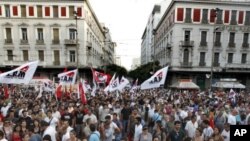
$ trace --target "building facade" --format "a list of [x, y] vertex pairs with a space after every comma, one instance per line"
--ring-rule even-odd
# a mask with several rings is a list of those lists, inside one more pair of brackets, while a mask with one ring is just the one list
[[[0, 38], [0, 46], [1, 50], [0, 59], [0, 69], [5, 70], [15, 67], [30, 61], [39, 60], [39, 65], [38, 70], [35, 75], [39, 76], [56, 77], [59, 72], [62, 72], [63, 68], [79, 68], [80, 72], [80, 75], [84, 75], [84, 71], [89, 67], [97, 67], [103, 64], [104, 51], [103, 53], [105, 37], [104, 27], [99, 22], [92, 8], [87, 0], [25, 0], [21, 1], [15, 0], [0, 0], [0, 31], [1, 29]], [[114, 56], [113, 51], [109, 56]]]
[[199, 0], [173, 0], [165, 12], [155, 30], [154, 39], [155, 39], [154, 46], [156, 60], [160, 61], [161, 65], [164, 66], [169, 65], [170, 67], [167, 82], [168, 86], [181, 79], [190, 78], [199, 85], [202, 90], [210, 87], [210, 82], [209, 73], [213, 72], [213, 84], [221, 78], [237, 78], [240, 82], [250, 88], [250, 53], [249, 44], [250, 22], [250, 9], [249, 11], [250, 1], [222, 0], [207, 1]]
[[131, 70], [133, 70], [140, 66], [141, 65], [140, 60], [140, 58], [133, 58], [132, 61]]

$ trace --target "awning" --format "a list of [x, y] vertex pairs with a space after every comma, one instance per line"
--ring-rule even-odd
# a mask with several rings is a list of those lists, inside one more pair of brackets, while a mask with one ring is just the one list
[[236, 81], [229, 81], [231, 82], [223, 81], [225, 82], [222, 81], [218, 82], [217, 82], [211, 86], [214, 86], [212, 87], [223, 88], [230, 88], [234, 89], [232, 88], [245, 89], [246, 88], [245, 85], [242, 84]]
[[197, 85], [193, 82], [191, 81], [193, 80], [188, 80], [190, 79], [186, 80], [181, 80], [177, 82], [170, 86], [171, 88], [184, 89], [199, 89], [199, 86]]

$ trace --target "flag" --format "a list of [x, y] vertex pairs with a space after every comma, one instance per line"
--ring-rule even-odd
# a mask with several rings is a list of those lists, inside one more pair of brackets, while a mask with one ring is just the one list
[[58, 74], [58, 78], [60, 79], [59, 82], [59, 84], [63, 85], [67, 85], [74, 84], [76, 80], [77, 73], [77, 69], [74, 70], [65, 72]]
[[56, 91], [56, 96], [57, 98], [61, 98], [62, 96], [62, 85], [58, 85], [60, 86], [57, 86]]
[[119, 82], [119, 77], [117, 77], [113, 82], [112, 80], [109, 86], [109, 91], [112, 92], [118, 90]]
[[106, 83], [104, 84], [108, 83], [108, 82], [110, 79], [110, 75], [108, 74], [103, 73], [96, 71], [95, 70], [91, 68], [94, 80], [98, 83]]
[[9, 98], [9, 94], [8, 85], [4, 85], [4, 95], [5, 99], [8, 99]]
[[0, 74], [0, 83], [9, 84], [28, 84], [33, 77], [34, 74], [38, 65], [38, 61], [35, 61], [31, 62], [24, 64], [17, 68], [7, 72], [3, 73]]
[[236, 94], [233, 89], [230, 89], [229, 96], [229, 98], [235, 98]]
[[40, 86], [39, 93], [37, 97], [35, 98], [38, 99], [42, 97], [43, 89], [44, 88], [41, 84]]
[[97, 86], [94, 79], [93, 80], [93, 84], [94, 84], [91, 94], [91, 96], [95, 97], [95, 93], [96, 93]]
[[112, 77], [109, 83], [104, 90], [104, 91], [107, 95], [108, 90], [109, 92], [110, 84], [115, 80], [116, 72]]
[[129, 83], [129, 80], [127, 79], [123, 76], [122, 76], [121, 80], [118, 86], [118, 90], [121, 92]]
[[84, 90], [82, 83], [83, 82], [79, 82], [78, 90], [79, 96], [80, 94], [82, 104], [87, 104], [87, 100]]
[[168, 66], [166, 67], [165, 67], [159, 70], [152, 76], [141, 84], [141, 88], [142, 90], [145, 89], [157, 88], [164, 85], [168, 70]]
[[130, 92], [134, 93], [134, 90], [136, 90], [138, 86], [138, 78], [137, 78], [130, 91]]

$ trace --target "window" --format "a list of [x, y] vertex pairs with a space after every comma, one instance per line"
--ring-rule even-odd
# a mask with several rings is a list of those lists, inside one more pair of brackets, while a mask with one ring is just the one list
[[80, 7], [78, 7], [77, 10], [78, 17], [81, 17], [82, 15], [82, 8]]
[[236, 10], [232, 10], [231, 20], [230, 24], [232, 25], [236, 25], [237, 22], [236, 21], [237, 11]]
[[244, 33], [243, 38], [243, 43], [248, 43], [249, 33]]
[[200, 22], [200, 9], [194, 9], [193, 12], [193, 21], [196, 22]]
[[183, 61], [184, 65], [188, 65], [189, 59], [189, 50], [187, 49], [184, 50]]
[[12, 40], [11, 28], [6, 28], [6, 39], [8, 40]]
[[29, 50], [23, 50], [23, 61], [28, 61], [29, 60], [28, 51]]
[[243, 53], [241, 59], [241, 63], [244, 64], [246, 63], [247, 58], [247, 54], [245, 53]]
[[183, 17], [184, 9], [182, 8], [178, 8], [177, 11], [177, 21], [183, 21]]
[[220, 41], [221, 43], [220, 39], [221, 41], [221, 32], [216, 32], [215, 42], [215, 46], [220, 46]]
[[45, 16], [49, 17], [50, 15], [50, 7], [45, 7]]
[[74, 17], [74, 6], [69, 6], [69, 16], [70, 18]]
[[205, 66], [205, 54], [207, 53], [203, 52], [200, 52], [200, 66]]
[[229, 43], [234, 43], [235, 37], [235, 32], [230, 32], [229, 39]]
[[13, 61], [13, 51], [11, 50], [7, 50], [7, 53], [8, 61]]
[[42, 41], [43, 39], [44, 41], [43, 34], [43, 29], [42, 28], [38, 28], [37, 30], [38, 36], [38, 40]]
[[58, 50], [54, 50], [54, 64], [56, 65], [60, 65], [60, 51]]
[[191, 10], [193, 9], [189, 8], [186, 8], [186, 15], [185, 19], [186, 17], [185, 22], [187, 23], [191, 23]]
[[26, 40], [27, 42], [28, 38], [27, 33], [27, 28], [21, 28], [22, 34], [22, 40]]
[[207, 41], [206, 43], [207, 37], [207, 31], [201, 31], [201, 41], [200, 45], [203, 46], [207, 46]]
[[44, 61], [44, 51], [43, 50], [39, 50], [38, 52], [38, 56], [40, 61]]
[[75, 51], [71, 51], [73, 50], [69, 51], [69, 56], [70, 54], [69, 58], [70, 56], [69, 60], [70, 58], [70, 62], [75, 62], [76, 60], [76, 55]]
[[244, 11], [239, 11], [238, 22], [239, 24], [243, 24]]
[[21, 17], [26, 17], [26, 6], [25, 5], [21, 5]]
[[59, 43], [59, 29], [57, 28], [53, 28], [53, 35], [54, 43]]
[[217, 10], [216, 18], [217, 16], [216, 21], [217, 24], [222, 24], [223, 23], [222, 20], [222, 16], [223, 10], [219, 10], [218, 12]]
[[228, 63], [232, 63], [233, 61], [233, 53], [228, 53]]
[[229, 23], [229, 17], [230, 11], [229, 10], [225, 10], [224, 15], [224, 23]]
[[37, 17], [42, 17], [42, 6], [38, 5], [40, 6], [37, 6]]
[[18, 16], [18, 7], [17, 6], [13, 6], [12, 8], [13, 12], [13, 16]]
[[69, 29], [69, 39], [71, 40], [75, 40], [76, 38], [76, 34], [75, 29]]
[[214, 53], [214, 64], [216, 67], [219, 63], [219, 58], [220, 54], [218, 53]]
[[190, 41], [190, 31], [186, 30], [185, 33], [184, 37], [184, 41]]
[[33, 6], [29, 6], [29, 16], [34, 16], [34, 7]]
[[245, 25], [250, 25], [250, 11], [246, 11], [245, 18]]
[[206, 24], [207, 22], [208, 24], [208, 9], [203, 9], [202, 16], [202, 23]]
[[64, 17], [66, 16], [66, 7], [61, 7], [61, 16]]
[[5, 5], [5, 15], [6, 17], [10, 17], [10, 6], [9, 5]]
[[54, 18], [58, 18], [58, 6], [53, 6], [53, 16]]

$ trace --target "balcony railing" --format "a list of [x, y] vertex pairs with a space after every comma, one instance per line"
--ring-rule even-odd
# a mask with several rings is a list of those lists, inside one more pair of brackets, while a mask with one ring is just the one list
[[28, 44], [28, 40], [25, 40], [21, 39], [20, 42], [22, 44]]
[[86, 45], [88, 50], [90, 50], [92, 47], [92, 42], [87, 41], [87, 45]]
[[214, 62], [213, 65], [215, 67], [219, 67], [220, 65], [220, 63], [216, 62]]
[[180, 44], [182, 47], [193, 47], [194, 45], [194, 41], [181, 41]]
[[183, 67], [187, 68], [192, 67], [192, 62], [181, 62], [181, 67]]
[[75, 39], [65, 39], [65, 44], [68, 45], [76, 45], [77, 44], [77, 40]]
[[216, 41], [214, 44], [215, 47], [221, 47], [221, 42]]
[[185, 21], [185, 23], [191, 23], [192, 22], [191, 18], [186, 18]]
[[249, 48], [249, 43], [242, 43], [242, 47], [245, 48]]
[[229, 42], [228, 45], [228, 47], [235, 47], [235, 43], [233, 42]]
[[12, 39], [5, 39], [5, 44], [12, 44], [13, 43]]
[[202, 24], [208, 24], [208, 19], [202, 19]]
[[207, 42], [202, 42], [204, 41], [200, 42], [200, 46], [203, 47], [207, 47]]
[[59, 44], [60, 42], [60, 40], [52, 40], [52, 44]]
[[60, 65], [60, 61], [55, 61], [54, 60], [53, 65]]
[[44, 44], [44, 40], [36, 40], [36, 44]]
[[69, 66], [76, 66], [78, 64], [75, 62], [66, 62], [66, 65]]
[[199, 66], [206, 66], [206, 63], [204, 62], [199, 62]]

